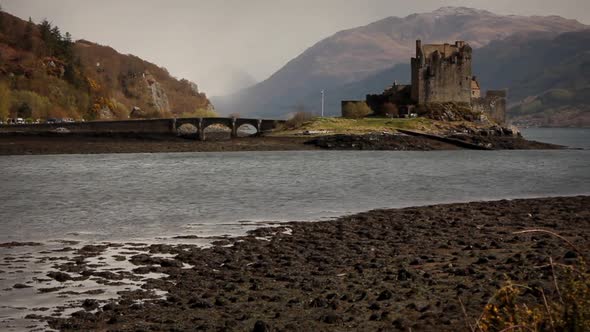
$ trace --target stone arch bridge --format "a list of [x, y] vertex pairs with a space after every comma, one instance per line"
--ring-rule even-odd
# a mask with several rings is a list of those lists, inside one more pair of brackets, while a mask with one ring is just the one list
[[199, 140], [206, 140], [205, 130], [208, 127], [214, 125], [222, 125], [228, 127], [231, 131], [231, 137], [234, 138], [238, 137], [238, 131], [240, 127], [247, 125], [254, 127], [257, 131], [256, 135], [260, 135], [276, 128], [279, 124], [285, 122], [280, 120], [269, 120], [246, 118], [180, 118], [176, 119], [172, 119], [171, 130], [177, 133], [178, 130], [182, 125], [187, 124], [193, 125], [197, 130], [198, 135], [197, 136]]
[[281, 124], [285, 122], [284, 120], [277, 120], [246, 118], [225, 118], [217, 117], [215, 118], [184, 118], [162, 119], [135, 120], [113, 121], [97, 121], [62, 123], [26, 124], [20, 125], [0, 125], [0, 133], [32, 133], [55, 132], [104, 134], [120, 133], [121, 134], [163, 134], [178, 135], [178, 128], [184, 124], [191, 124], [197, 128], [197, 138], [200, 140], [206, 140], [205, 129], [212, 125], [222, 125], [228, 127], [231, 131], [231, 137], [237, 137], [238, 129], [245, 125], [250, 125], [257, 129], [256, 135], [260, 135], [276, 128]]

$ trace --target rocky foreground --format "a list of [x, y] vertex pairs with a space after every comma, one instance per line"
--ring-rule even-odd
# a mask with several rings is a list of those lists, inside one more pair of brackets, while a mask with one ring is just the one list
[[[573, 264], [578, 255], [560, 240], [541, 234], [517, 235], [516, 231], [538, 228], [555, 231], [574, 243], [583, 252], [590, 252], [590, 197], [568, 197], [444, 205], [390, 210], [377, 210], [324, 222], [310, 223], [292, 222], [273, 228], [258, 229], [247, 236], [219, 241], [214, 247], [205, 249], [189, 245], [154, 245], [136, 249], [145, 252], [131, 257], [130, 261], [137, 266], [133, 273], [143, 274], [154, 272], [167, 274], [165, 279], [152, 279], [139, 291], [121, 293], [121, 299], [105, 302], [85, 301], [82, 308], [70, 318], [48, 318], [51, 327], [67, 331], [186, 331], [190, 330], [225, 331], [337, 331], [352, 330], [375, 331], [451, 331], [466, 330], [467, 322], [459, 301], [464, 303], [467, 317], [473, 322], [489, 299], [506, 280], [544, 290], [550, 300], [555, 298], [549, 256], [561, 264]], [[118, 273], [95, 272], [86, 260], [108, 246], [84, 246], [70, 262], [59, 266], [52, 278], [66, 280], [74, 273], [87, 278], [108, 277], [117, 281]], [[525, 296], [532, 301], [539, 301], [539, 292], [530, 292]], [[154, 290], [166, 291], [164, 298], [154, 297]], [[169, 258], [161, 258], [162, 253], [174, 255]]]

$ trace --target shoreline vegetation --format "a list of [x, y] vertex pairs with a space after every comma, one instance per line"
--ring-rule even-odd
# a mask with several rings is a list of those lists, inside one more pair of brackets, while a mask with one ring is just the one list
[[362, 119], [317, 118], [289, 126], [289, 121], [285, 127], [258, 137], [243, 137], [229, 140], [229, 133], [219, 128], [214, 128], [213, 132], [207, 134], [208, 141], [200, 142], [194, 136], [180, 137], [158, 134], [118, 133], [99, 132], [93, 133], [72, 133], [54, 132], [36, 133], [12, 132], [0, 133], [0, 155], [82, 154], [114, 153], [211, 152], [256, 151], [331, 150], [372, 150], [419, 151], [472, 149], [483, 150], [524, 149], [560, 149], [564, 147], [546, 143], [530, 141], [522, 137], [516, 129], [492, 125], [482, 125], [467, 121], [437, 121], [425, 118], [409, 119], [369, 118]]
[[[590, 196], [579, 196], [449, 204], [407, 208], [375, 210], [343, 217], [330, 221], [285, 223], [275, 227], [257, 229], [242, 237], [221, 239], [208, 248], [185, 244], [134, 245], [136, 254], [128, 259], [135, 267], [133, 274], [163, 273], [167, 277], [149, 280], [140, 290], [119, 293], [120, 298], [111, 300], [85, 300], [70, 317], [61, 318], [32, 315], [27, 318], [47, 321], [52, 328], [65, 331], [91, 330], [150, 331], [206, 330], [267, 331], [389, 330], [398, 331], [498, 331], [519, 325], [523, 331], [560, 330], [565, 327], [581, 330], [590, 327], [590, 282], [586, 262], [590, 246]], [[122, 247], [115, 242], [83, 246], [74, 251], [70, 262], [54, 266], [60, 272], [50, 272], [49, 277], [59, 280], [93, 278], [104, 279], [105, 284], [120, 282], [127, 272], [97, 272], [89, 262], [110, 248]], [[168, 292], [162, 298], [154, 295], [159, 291]]]

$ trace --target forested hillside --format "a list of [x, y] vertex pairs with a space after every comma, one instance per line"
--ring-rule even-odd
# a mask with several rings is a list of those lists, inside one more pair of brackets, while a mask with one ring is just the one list
[[0, 12], [0, 119], [15, 117], [32, 119], [65, 118], [96, 120], [163, 117], [211, 113], [213, 108], [206, 95], [198, 91], [197, 85], [186, 80], [177, 80], [164, 69], [132, 55], [122, 55], [111, 48], [83, 40], [74, 42], [70, 34], [61, 30], [46, 20], [37, 24], [31, 21], [25, 21], [4, 12]]

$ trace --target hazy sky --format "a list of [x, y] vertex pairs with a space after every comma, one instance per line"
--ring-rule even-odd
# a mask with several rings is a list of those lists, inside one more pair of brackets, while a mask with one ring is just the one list
[[166, 68], [175, 76], [189, 79], [199, 84], [202, 90], [210, 95], [222, 94], [230, 88], [232, 72], [245, 72], [259, 80], [265, 79], [293, 58], [320, 40], [340, 30], [362, 25], [390, 16], [405, 16], [413, 13], [431, 11], [443, 6], [465, 6], [485, 9], [502, 14], [539, 15], [557, 15], [576, 19], [590, 25], [590, 0], [468, 0], [439, 1], [435, 0], [187, 0], [0, 0], [4, 10], [23, 18], [32, 17], [36, 23], [45, 17], [60, 27], [62, 31], [68, 31], [77, 39], [85, 39], [113, 47], [123, 53], [132, 53]]

